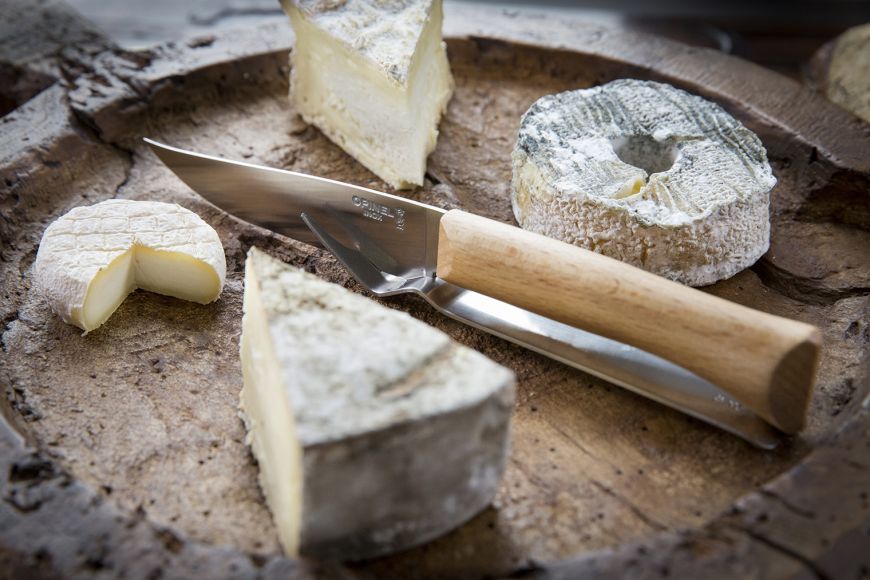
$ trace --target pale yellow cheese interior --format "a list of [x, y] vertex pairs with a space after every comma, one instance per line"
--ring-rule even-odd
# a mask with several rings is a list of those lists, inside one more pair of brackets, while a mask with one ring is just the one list
[[244, 385], [241, 395], [241, 404], [250, 444], [259, 464], [259, 480], [278, 530], [279, 538], [287, 555], [293, 557], [298, 555], [301, 534], [302, 496], [302, 449], [296, 435], [295, 422], [282, 381], [279, 363], [271, 340], [258, 282], [254, 273], [253, 260], [248, 259], [246, 265], [244, 301], [244, 314], [242, 323], [241, 356]]
[[422, 185], [428, 155], [436, 146], [438, 121], [452, 93], [453, 83], [441, 36], [441, 4], [437, 2], [418, 40], [405, 83], [401, 83], [368, 60], [305, 19], [292, 3], [288, 9], [296, 35], [296, 46], [294, 50], [291, 95], [300, 112], [307, 121], [315, 124], [335, 142], [374, 173], [395, 187], [402, 188]]
[[81, 320], [84, 330], [90, 331], [104, 323], [120, 305], [129, 293], [138, 288], [203, 304], [214, 301], [220, 294], [221, 282], [217, 272], [208, 264], [185, 253], [153, 249], [135, 244], [131, 249], [119, 256], [97, 274], [90, 283], [81, 311]]

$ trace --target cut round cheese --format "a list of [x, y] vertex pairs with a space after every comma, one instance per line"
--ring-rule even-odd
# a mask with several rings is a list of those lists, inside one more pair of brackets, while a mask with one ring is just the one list
[[215, 230], [194, 213], [175, 204], [147, 201], [109, 200], [91, 206], [75, 208], [51, 224], [42, 237], [34, 268], [36, 285], [47, 297], [52, 310], [66, 321], [88, 332], [102, 325], [120, 305], [128, 294], [138, 288], [204, 304], [217, 300], [227, 275], [223, 247]]
[[402, 188], [422, 185], [428, 155], [436, 146], [439, 120], [452, 94], [453, 82], [441, 34], [442, 18], [441, 0], [414, 0], [333, 2], [321, 0], [282, 0], [282, 5], [290, 17], [297, 38], [291, 55], [290, 95], [296, 109], [306, 121], [313, 124], [349, 154], [393, 187]]
[[282, 263], [252, 248], [246, 263], [241, 355], [244, 384], [241, 396], [241, 414], [248, 431], [248, 441], [260, 467], [260, 483], [286, 553], [344, 560], [364, 559], [401, 550], [434, 538], [465, 522], [493, 500], [505, 464], [514, 390], [513, 373], [401, 311], [391, 309]]
[[539, 99], [523, 116], [513, 156], [512, 201], [515, 218], [523, 228], [590, 249], [680, 282], [695, 286], [705, 285], [731, 276], [755, 262], [769, 247], [769, 192], [776, 182], [759, 138], [715, 104], [665, 84], [634, 80], [618, 80], [603, 86], [551, 95]]

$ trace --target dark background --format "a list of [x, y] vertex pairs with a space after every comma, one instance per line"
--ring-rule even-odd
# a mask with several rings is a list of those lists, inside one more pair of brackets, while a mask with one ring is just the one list
[[[849, 27], [870, 22], [870, 2], [862, 0], [768, 1], [724, 1], [710, 2], [683, 0], [547, 0], [540, 2], [517, 0], [469, 0], [474, 3], [491, 5], [494, 10], [512, 10], [561, 14], [611, 26], [617, 26], [658, 34], [693, 45], [716, 48], [796, 77], [800, 75], [800, 67], [820, 46]], [[68, 0], [69, 3], [121, 45], [128, 48], [142, 48], [161, 42], [183, 38], [217, 29], [236, 28], [285, 19], [277, 0], [104, 0]], [[454, 0], [444, 0], [448, 11]]]

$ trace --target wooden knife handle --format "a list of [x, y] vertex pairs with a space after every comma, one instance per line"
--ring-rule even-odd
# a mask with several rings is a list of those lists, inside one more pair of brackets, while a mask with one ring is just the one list
[[603, 255], [492, 220], [453, 209], [440, 220], [437, 274], [446, 281], [509, 303], [547, 317], [652, 352], [707, 379], [784, 432], [795, 433], [803, 427], [820, 354], [821, 332], [811, 325], [763, 313], [668, 280]]

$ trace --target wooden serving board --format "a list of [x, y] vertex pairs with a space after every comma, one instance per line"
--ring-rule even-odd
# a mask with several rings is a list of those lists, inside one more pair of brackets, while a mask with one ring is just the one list
[[[0, 33], [0, 59], [22, 79], [2, 101], [20, 104], [0, 121], [0, 313], [3, 323], [0, 381], [8, 402], [0, 404], [0, 565], [23, 576], [58, 575], [251, 577], [327, 573], [339, 576], [430, 577], [502, 575], [599, 576], [784, 576], [852, 577], [868, 569], [870, 466], [868, 295], [870, 288], [870, 136], [868, 125], [787, 78], [715, 51], [696, 49], [661, 39], [583, 24], [469, 9], [448, 12], [444, 30], [457, 86], [423, 187], [404, 196], [512, 222], [509, 200], [510, 154], [521, 114], [541, 95], [631, 77], [665, 81], [718, 102], [759, 134], [779, 180], [772, 193], [773, 245], [757, 265], [706, 290], [754, 308], [817, 324], [825, 334], [825, 350], [807, 431], [772, 452], [759, 451], [732, 436], [599, 380], [442, 317], [414, 296], [386, 300], [516, 371], [519, 382], [509, 466], [494, 504], [463, 527], [429, 545], [384, 559], [345, 567], [321, 562], [292, 562], [281, 557], [273, 525], [256, 483], [256, 471], [236, 409], [241, 380], [238, 358], [244, 255], [252, 245], [355, 291], [363, 292], [330, 254], [237, 220], [205, 202], [176, 179], [140, 142], [145, 135], [182, 147], [386, 189], [384, 184], [296, 116], [286, 97], [290, 25], [208, 37], [143, 53], [123, 53], [62, 7], [50, 4], [15, 23], [29, 35], [8, 28]], [[194, 210], [217, 229], [226, 249], [229, 279], [221, 301], [205, 307], [144, 292], [132, 294], [105, 326], [86, 336], [60, 321], [31, 288], [31, 269], [46, 224], [73, 207], [114, 197], [172, 201]]]

